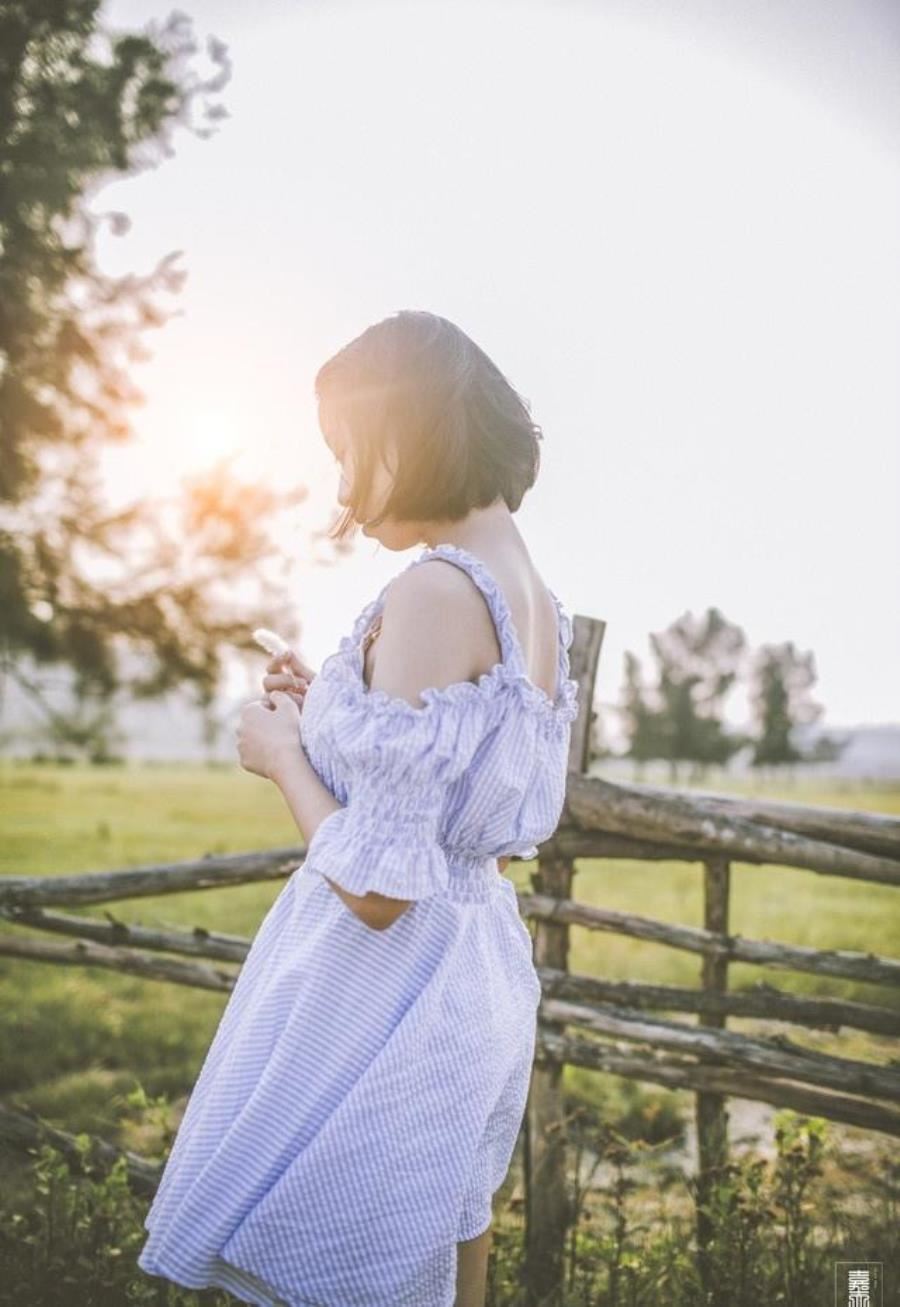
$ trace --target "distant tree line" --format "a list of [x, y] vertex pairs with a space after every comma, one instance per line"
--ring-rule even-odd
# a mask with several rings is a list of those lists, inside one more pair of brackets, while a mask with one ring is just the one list
[[[798, 652], [793, 643], [765, 644], [750, 653], [744, 631], [712, 606], [699, 619], [687, 611], [662, 632], [649, 635], [653, 669], [647, 678], [636, 654], [626, 651], [623, 688], [618, 709], [628, 746], [624, 755], [638, 763], [668, 761], [673, 781], [683, 765], [692, 779], [701, 779], [708, 769], [726, 764], [739, 752], [749, 748], [752, 767], [783, 767], [793, 763], [830, 760], [838, 756], [841, 745], [827, 737], [821, 737], [813, 750], [804, 753], [795, 742], [797, 728], [817, 721], [824, 709], [811, 696], [816, 677], [814, 654]], [[724, 719], [725, 699], [743, 676], [748, 692], [752, 727], [747, 732], [730, 729]]]

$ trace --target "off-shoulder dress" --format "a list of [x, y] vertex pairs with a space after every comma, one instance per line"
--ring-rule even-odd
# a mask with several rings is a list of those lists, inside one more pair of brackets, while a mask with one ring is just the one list
[[[453, 1307], [458, 1242], [478, 1236], [492, 1221], [492, 1196], [506, 1177], [524, 1114], [534, 1053], [540, 984], [513, 882], [498, 870], [500, 856], [533, 857], [555, 830], [563, 807], [571, 724], [577, 712], [577, 682], [569, 678], [572, 620], [553, 591], [558, 615], [558, 684], [553, 698], [532, 682], [503, 592], [479, 557], [450, 543], [424, 548], [408, 566], [444, 558], [464, 569], [484, 595], [497, 629], [502, 660], [476, 680], [423, 690], [421, 708], [364, 684], [364, 638], [381, 612], [388, 585], [367, 605], [308, 688], [300, 715], [300, 742], [318, 776], [342, 805], [316, 828], [303, 862], [285, 883], [254, 937], [193, 1088], [145, 1223], [149, 1235], [137, 1260], [142, 1270], [190, 1287], [220, 1286], [261, 1307]], [[348, 908], [324, 877], [361, 896], [371, 890], [414, 902], [385, 930], [368, 926]]]

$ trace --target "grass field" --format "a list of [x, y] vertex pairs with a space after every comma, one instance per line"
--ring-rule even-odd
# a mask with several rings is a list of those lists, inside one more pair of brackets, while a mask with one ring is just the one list
[[[177, 1099], [188, 1093], [228, 996], [91, 969], [0, 958], [0, 1093], [9, 1104], [24, 1104], [65, 1129], [88, 1131], [150, 1153], [154, 1141], [135, 1137], [124, 1096], [139, 1082], [150, 1095]], [[39, 765], [0, 763], [0, 871], [7, 876], [34, 876], [111, 869], [303, 843], [280, 795], [270, 784], [234, 766], [132, 765], [104, 767]], [[895, 889], [790, 869], [737, 863], [732, 874], [732, 931], [747, 937], [900, 956], [900, 917]], [[700, 864], [586, 860], [579, 862], [573, 893], [585, 902], [693, 925], [702, 924]], [[279, 882], [115, 902], [108, 909], [128, 922], [208, 927], [251, 937], [283, 884]], [[578, 972], [675, 984], [697, 984], [700, 958], [663, 947], [575, 927], [569, 966]], [[883, 1004], [898, 997], [885, 988], [737, 964], [730, 969], [730, 984], [737, 989], [761, 979], [797, 993], [840, 996]], [[900, 815], [900, 787], [792, 785], [783, 795], [768, 790], [768, 797]], [[621, 1114], [636, 1097], [659, 1106], [679, 1097], [650, 1086], [620, 1086], [611, 1078], [567, 1068], [567, 1083], [573, 1093]], [[897, 1055], [896, 1044], [846, 1030], [838, 1036], [798, 1030], [789, 1033], [798, 1043], [878, 1062]], [[527, 889], [531, 863], [511, 863], [507, 874]], [[734, 784], [707, 780], [703, 789], [739, 792]], [[84, 910], [103, 918], [105, 904]], [[0, 922], [0, 929], [24, 933], [23, 928]], [[751, 1028], [732, 1020], [732, 1029]]]

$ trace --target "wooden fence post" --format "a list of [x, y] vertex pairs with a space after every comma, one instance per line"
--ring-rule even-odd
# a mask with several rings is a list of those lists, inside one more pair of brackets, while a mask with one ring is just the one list
[[[718, 1307], [719, 1301], [715, 1284], [711, 1280], [708, 1246], [713, 1234], [712, 1222], [706, 1207], [714, 1184], [728, 1160], [728, 1124], [727, 1097], [721, 1093], [697, 1092], [695, 1104], [698, 1162], [696, 1197], [696, 1225], [698, 1268], [704, 1291], [704, 1303]], [[723, 936], [728, 935], [730, 880], [730, 864], [725, 856], [708, 858], [704, 862], [704, 925], [707, 930]], [[705, 954], [701, 966], [701, 989], [708, 993], [726, 993], [728, 958]], [[710, 1012], [700, 1015], [697, 1023], [721, 1029], [727, 1025], [724, 1013]]]
[[[526, 1187], [527, 1195], [525, 1241], [526, 1299], [530, 1306], [562, 1307], [565, 1238], [571, 1217], [567, 1187], [566, 1154], [566, 1128], [562, 1087], [564, 1064], [547, 1060], [534, 1064], [526, 1113]], [[535, 933], [535, 966], [568, 971], [569, 926], [540, 920]], [[535, 892], [561, 898], [570, 898], [574, 866], [571, 860], [559, 861], [552, 857], [538, 859], [539, 870], [532, 877]], [[566, 1027], [545, 1022], [546, 1026], [562, 1033]]]
[[[526, 1300], [530, 1307], [561, 1307], [563, 1301], [566, 1234], [573, 1215], [567, 1186], [566, 1127], [562, 1084], [565, 1065], [549, 1060], [535, 1061], [525, 1117], [525, 1252]], [[595, 678], [606, 624], [602, 620], [574, 617], [569, 673], [578, 683], [579, 714], [572, 724], [568, 771], [586, 773], [590, 762]], [[538, 868], [531, 878], [534, 892], [565, 900], [571, 897], [575, 867], [573, 858], [560, 859], [551, 844], [538, 855]], [[540, 919], [535, 929], [534, 965], [568, 971], [569, 925]], [[563, 1033], [566, 1026], [547, 1022], [547, 1028]]]

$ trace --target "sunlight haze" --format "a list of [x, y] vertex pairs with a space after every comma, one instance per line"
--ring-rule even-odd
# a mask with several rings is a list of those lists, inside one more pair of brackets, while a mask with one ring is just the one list
[[[369, 599], [408, 560], [360, 537], [353, 558], [322, 567], [331, 551], [309, 538], [336, 514], [337, 471], [318, 431], [312, 378], [327, 357], [368, 325], [401, 308], [426, 308], [454, 320], [484, 348], [528, 402], [544, 434], [541, 475], [515, 518], [542, 575], [570, 610], [608, 623], [596, 684], [601, 704], [617, 703], [628, 648], [649, 667], [648, 633], [713, 604], [745, 630], [750, 646], [790, 640], [815, 654], [827, 724], [897, 720], [900, 643], [898, 488], [900, 484], [900, 152], [886, 116], [871, 123], [844, 98], [791, 75], [783, 47], [767, 62], [765, 31], [739, 42], [704, 41], [702, 23], [629, 19], [605, 5], [201, 4], [187, 6], [201, 44], [212, 33], [228, 43], [234, 75], [220, 98], [230, 114], [210, 141], [176, 133], [175, 154], [156, 169], [98, 192], [94, 210], [123, 209], [133, 221], [125, 237], [104, 236], [99, 250], [105, 270], [147, 272], [168, 252], [181, 249], [188, 282], [173, 303], [180, 314], [144, 338], [153, 358], [134, 372], [147, 403], [134, 412], [135, 441], [104, 458], [115, 499], [173, 490], [181, 478], [230, 455], [240, 476], [310, 487], [283, 547], [298, 562], [294, 578], [304, 655], [318, 666]], [[135, 28], [169, 13], [167, 6], [118, 0], [104, 8], [109, 25]], [[746, 719], [739, 691], [727, 703], [729, 720]], [[804, 6], [813, 42], [817, 10]]]

